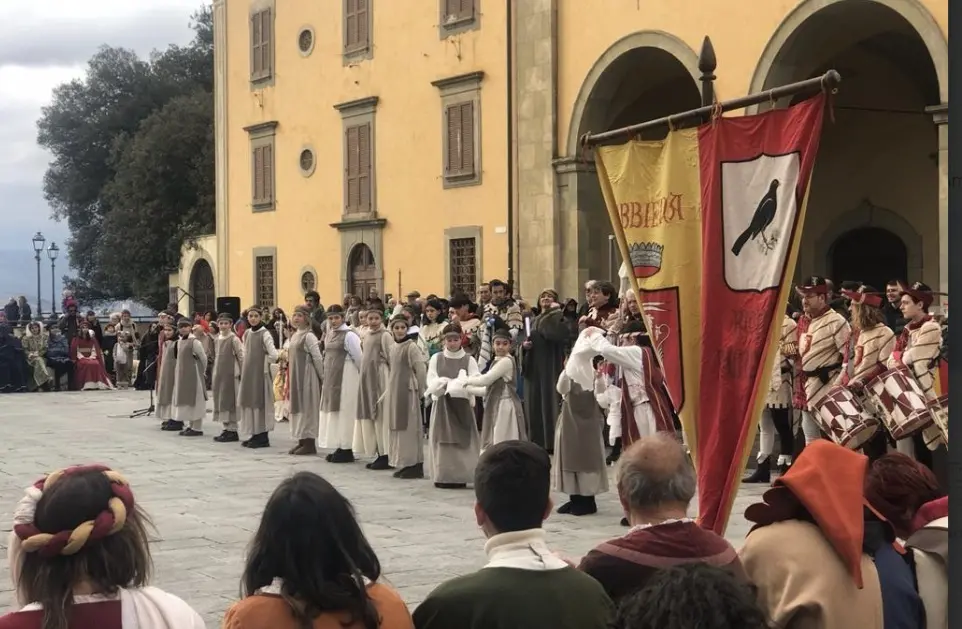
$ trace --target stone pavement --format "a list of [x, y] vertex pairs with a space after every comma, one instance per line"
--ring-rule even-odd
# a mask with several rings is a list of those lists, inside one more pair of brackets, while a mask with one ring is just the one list
[[[44, 473], [72, 464], [100, 462], [122, 471], [131, 482], [140, 503], [151, 516], [158, 532], [151, 548], [155, 562], [154, 584], [184, 598], [206, 618], [209, 627], [219, 626], [221, 616], [238, 595], [244, 553], [268, 496], [280, 481], [297, 470], [312, 470], [325, 476], [353, 502], [367, 536], [380, 557], [387, 580], [395, 586], [413, 609], [441, 581], [479, 568], [484, 564], [483, 539], [474, 521], [472, 491], [436, 490], [429, 481], [397, 481], [385, 473], [367, 471], [362, 465], [331, 465], [319, 457], [297, 458], [285, 454], [291, 443], [287, 424], [280, 425], [272, 437], [273, 448], [249, 451], [236, 444], [216, 444], [209, 438], [220, 431], [209, 425], [205, 438], [187, 439], [161, 432], [155, 418], [129, 419], [130, 412], [148, 404], [146, 393], [120, 391], [0, 395], [0, 574], [0, 612], [11, 610], [14, 603], [5, 555], [12, 512], [24, 489]], [[553, 515], [545, 525], [553, 549], [577, 558], [599, 542], [621, 534], [619, 504], [611, 492], [599, 499], [599, 514], [580, 518]], [[728, 538], [738, 547], [749, 529], [741, 513], [763, 493], [759, 486], [744, 486], [736, 501]]]

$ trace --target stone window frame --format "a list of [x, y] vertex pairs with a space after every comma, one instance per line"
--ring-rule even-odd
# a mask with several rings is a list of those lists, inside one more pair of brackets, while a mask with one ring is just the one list
[[[312, 176], [316, 170], [317, 166], [317, 152], [311, 144], [304, 144], [299, 151], [297, 156], [298, 170], [303, 177], [308, 178]], [[312, 159], [310, 168], [304, 169], [301, 159], [305, 151], [311, 154]]]
[[[438, 33], [441, 40], [463, 33], [481, 29], [480, 0], [439, 0], [439, 10]], [[470, 6], [470, 16], [455, 16], [452, 20], [449, 8], [452, 2], [459, 2], [462, 6], [466, 5]]]
[[[342, 0], [342, 57], [344, 65], [349, 65], [373, 58], [373, 32], [374, 28], [373, 7], [374, 0]], [[348, 23], [350, 3], [366, 1], [366, 15], [364, 20], [367, 30], [367, 40], [365, 44], [349, 44], [348, 35]]]
[[[256, 0], [250, 4], [249, 13], [249, 77], [251, 89], [260, 89], [274, 84], [276, 57], [276, 19], [275, 0]], [[254, 38], [254, 22], [264, 11], [269, 12], [270, 29], [267, 44], [269, 59], [269, 68], [255, 75], [254, 66], [255, 45]]]
[[451, 270], [451, 242], [454, 240], [471, 238], [475, 239], [475, 261], [476, 285], [473, 289], [476, 294], [477, 287], [483, 280], [483, 227], [476, 225], [469, 225], [444, 229], [444, 290], [448, 292], [451, 288], [452, 275]]
[[319, 276], [315, 268], [310, 265], [305, 265], [300, 270], [298, 274], [298, 288], [299, 294], [303, 296], [307, 292], [303, 285], [303, 279], [305, 275], [309, 274], [313, 276], [314, 282], [314, 286], [311, 290], [317, 291], [319, 283]]
[[[305, 58], [310, 56], [316, 48], [316, 30], [310, 25], [304, 25], [298, 29], [296, 40], [296, 45], [300, 55]], [[300, 39], [307, 32], [311, 38], [310, 47], [306, 50], [302, 49]]]
[[[267, 247], [254, 247], [252, 250], [252, 304], [262, 308], [266, 306], [272, 309], [277, 307], [278, 297], [278, 270], [277, 247], [273, 246]], [[259, 303], [260, 287], [258, 281], [258, 268], [257, 264], [258, 258], [267, 257], [272, 258], [272, 269], [273, 273], [272, 282], [273, 303], [269, 304]]]
[[[352, 219], [363, 220], [376, 218], [378, 205], [377, 196], [377, 149], [376, 112], [379, 101], [379, 96], [372, 96], [333, 105], [335, 109], [340, 113], [342, 121], [342, 197], [341, 212], [343, 220]], [[347, 174], [348, 160], [348, 133], [351, 128], [365, 124], [369, 126], [370, 177], [370, 205], [367, 211], [349, 211], [348, 206], [348, 178]]]
[[[437, 80], [430, 83], [439, 90], [441, 101], [441, 154], [442, 160], [441, 176], [443, 188], [448, 189], [479, 185], [482, 183], [482, 151], [481, 147], [482, 137], [481, 85], [485, 76], [483, 70]], [[468, 175], [452, 174], [446, 171], [449, 150], [448, 117], [449, 107], [470, 102], [473, 106], [474, 124], [473, 132], [474, 148], [474, 172]]]
[[[275, 211], [277, 202], [276, 177], [277, 152], [276, 147], [276, 135], [277, 121], [268, 121], [243, 128], [248, 133], [251, 181], [251, 207], [253, 212]], [[270, 185], [271, 197], [260, 200], [255, 198], [255, 150], [266, 146], [270, 147], [271, 162], [269, 167]]]

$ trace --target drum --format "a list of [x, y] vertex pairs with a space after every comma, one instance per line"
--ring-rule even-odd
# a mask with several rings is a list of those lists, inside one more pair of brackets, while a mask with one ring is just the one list
[[[939, 437], [947, 446], [948, 442], [948, 422], [949, 402], [948, 395], [943, 395], [929, 402], [927, 406], [932, 415], [934, 423], [934, 427], [938, 429]], [[926, 441], [926, 445], [929, 446], [929, 433], [925, 433]], [[929, 449], [935, 449], [933, 444]], [[931, 437], [935, 437], [934, 433]]]
[[921, 388], [905, 365], [885, 372], [868, 382], [865, 388], [867, 396], [874, 404], [893, 439], [897, 440], [904, 439], [932, 425], [934, 420]]
[[836, 443], [849, 449], [857, 450], [870, 440], [879, 429], [879, 422], [874, 416], [865, 410], [863, 404], [847, 387], [837, 385], [828, 390], [830, 391], [814, 405], [814, 418], [822, 430]]

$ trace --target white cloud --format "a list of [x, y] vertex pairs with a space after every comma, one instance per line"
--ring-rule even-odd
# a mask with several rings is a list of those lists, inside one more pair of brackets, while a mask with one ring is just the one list
[[34, 273], [29, 266], [32, 262], [29, 239], [35, 231], [43, 231], [48, 237], [62, 242], [67, 234], [65, 225], [51, 220], [46, 202], [42, 195], [42, 179], [51, 156], [36, 144], [36, 123], [56, 86], [84, 75], [87, 60], [103, 44], [133, 49], [144, 58], [153, 50], [162, 50], [170, 44], [186, 45], [194, 36], [189, 27], [190, 16], [206, 2], [202, 0], [35, 0], [18, 4], [16, 18], [0, 24], [0, 136], [0, 144], [5, 148], [0, 157], [0, 253], [30, 253], [14, 258], [26, 260], [26, 267], [9, 269], [9, 261], [0, 275], [0, 294], [4, 293], [12, 273]]

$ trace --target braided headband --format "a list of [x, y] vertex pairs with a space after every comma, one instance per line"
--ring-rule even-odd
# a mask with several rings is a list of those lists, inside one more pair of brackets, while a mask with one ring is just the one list
[[[71, 467], [56, 471], [27, 489], [15, 513], [13, 531], [21, 542], [23, 552], [35, 552], [46, 558], [62, 555], [69, 556], [77, 553], [89, 542], [99, 540], [119, 532], [126, 524], [128, 513], [134, 508], [134, 498], [126, 479], [119, 473], [101, 465]], [[108, 502], [107, 508], [94, 519], [83, 522], [73, 529], [53, 534], [41, 532], [36, 526], [34, 521], [37, 504], [44, 493], [66, 476], [88, 471], [100, 471], [110, 482], [113, 495]]]

